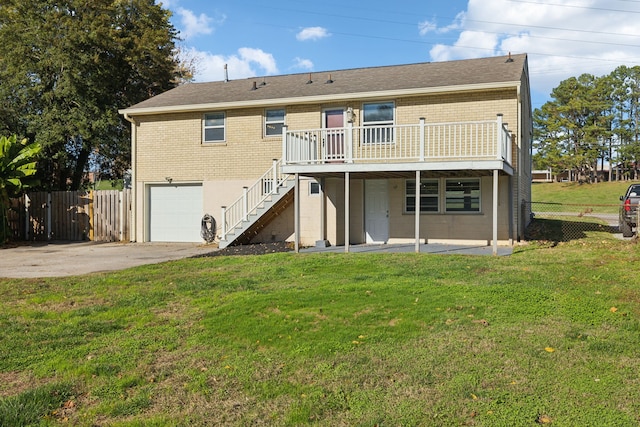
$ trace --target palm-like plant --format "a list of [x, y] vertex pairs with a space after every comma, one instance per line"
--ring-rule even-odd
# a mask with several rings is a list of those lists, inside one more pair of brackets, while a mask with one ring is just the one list
[[4, 242], [8, 237], [7, 211], [10, 205], [10, 198], [16, 196], [23, 190], [38, 183], [35, 177], [37, 170], [37, 164], [36, 160], [41, 150], [41, 145], [37, 143], [28, 144], [26, 138], [19, 142], [15, 135], [8, 137], [4, 136], [0, 137], [0, 243]]

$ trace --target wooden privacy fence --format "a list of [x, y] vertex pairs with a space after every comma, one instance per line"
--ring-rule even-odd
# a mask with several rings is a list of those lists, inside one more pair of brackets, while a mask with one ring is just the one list
[[120, 241], [128, 242], [131, 238], [129, 234], [131, 218], [131, 190], [101, 190], [85, 192], [81, 191], [71, 192], [35, 192], [27, 194], [21, 198], [12, 200], [12, 204], [9, 213], [9, 223], [15, 240], [55, 240], [78, 241], [86, 240], [111, 242]]

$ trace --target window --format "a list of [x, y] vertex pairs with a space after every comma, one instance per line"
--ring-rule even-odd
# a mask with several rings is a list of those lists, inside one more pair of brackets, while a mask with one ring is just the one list
[[264, 136], [282, 136], [282, 129], [285, 123], [285, 109], [273, 109], [271, 110], [265, 110], [265, 125]]
[[394, 111], [395, 107], [393, 102], [379, 102], [377, 103], [367, 103], [363, 104], [363, 143], [386, 143], [393, 142], [394, 138], [394, 132], [393, 128], [394, 122]]
[[[439, 212], [439, 184], [438, 180], [428, 179], [420, 180], [420, 212]], [[416, 196], [415, 180], [405, 180], [405, 213], [415, 213], [416, 205], [415, 194]]]
[[320, 184], [316, 181], [310, 181], [309, 184], [309, 194], [312, 195], [319, 195], [320, 193]]
[[203, 142], [220, 142], [225, 141], [225, 113], [221, 112], [215, 113], [208, 113], [204, 115], [203, 126]]
[[445, 202], [445, 208], [447, 212], [480, 212], [480, 179], [446, 179]]

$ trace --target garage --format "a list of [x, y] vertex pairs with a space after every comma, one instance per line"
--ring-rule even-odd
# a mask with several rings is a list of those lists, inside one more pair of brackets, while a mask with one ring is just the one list
[[148, 241], [157, 242], [201, 242], [200, 230], [203, 213], [202, 184], [185, 184], [173, 185], [152, 185], [148, 187], [149, 217]]

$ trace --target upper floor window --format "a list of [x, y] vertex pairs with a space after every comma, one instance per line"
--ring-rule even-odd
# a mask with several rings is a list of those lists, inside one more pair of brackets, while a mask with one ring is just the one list
[[225, 112], [217, 112], [215, 113], [208, 113], [204, 115], [203, 122], [203, 142], [220, 142], [225, 141]]
[[393, 142], [394, 138], [394, 131], [393, 127], [395, 118], [394, 116], [395, 106], [393, 101], [383, 102], [367, 103], [363, 104], [363, 143], [386, 143]]
[[[439, 181], [436, 179], [422, 179], [420, 182], [420, 212], [439, 212]], [[416, 180], [405, 180], [405, 213], [415, 213], [416, 205], [416, 190], [415, 186]]]
[[480, 190], [480, 181], [479, 177], [474, 179], [446, 179], [445, 202], [445, 208], [447, 212], [480, 212], [480, 206], [481, 195]]
[[264, 136], [282, 136], [282, 129], [285, 123], [285, 109], [270, 109], [265, 111], [265, 125]]

